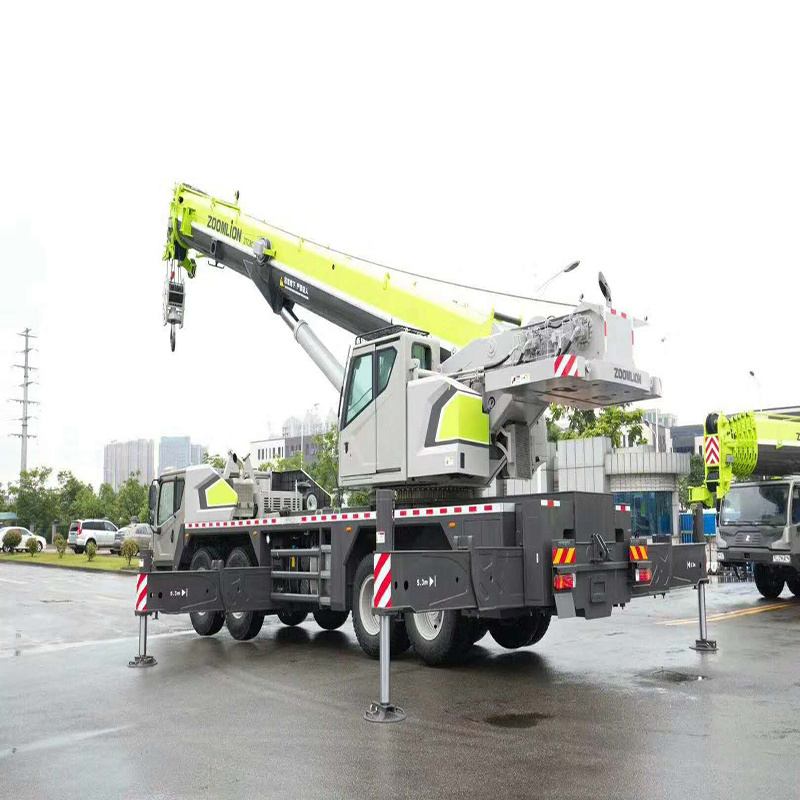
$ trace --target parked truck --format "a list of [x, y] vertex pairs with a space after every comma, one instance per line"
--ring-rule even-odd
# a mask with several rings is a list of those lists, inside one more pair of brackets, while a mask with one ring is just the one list
[[749, 411], [728, 416], [714, 413], [707, 416], [704, 428], [704, 445], [705, 479], [703, 485], [691, 489], [691, 501], [719, 509], [716, 542], [718, 563], [734, 567], [752, 566], [757, 589], [766, 598], [777, 598], [786, 584], [794, 595], [800, 596], [800, 474], [800, 429], [800, 417], [776, 411]]
[[[388, 513], [393, 531], [390, 571], [374, 561], [375, 546], [385, 544], [385, 508], [324, 508], [305, 513], [269, 511], [248, 460], [231, 457], [223, 472], [204, 464], [161, 476], [149, 492], [155, 528], [153, 569], [147, 574], [147, 611], [189, 614], [200, 635], [216, 634], [224, 623], [235, 639], [250, 639], [259, 632], [266, 614], [276, 614], [285, 624], [296, 624], [311, 614], [324, 629], [340, 628], [350, 614], [358, 641], [366, 654], [377, 657], [379, 646], [378, 608], [393, 610], [391, 649], [395, 654], [411, 646], [430, 665], [453, 661], [486, 632], [507, 649], [531, 645], [544, 637], [553, 616], [600, 618], [640, 596], [662, 594], [674, 587], [695, 585], [706, 578], [704, 544], [655, 543], [631, 535], [630, 507], [615, 504], [611, 495], [570, 492], [504, 496], [507, 479], [530, 479], [538, 455], [531, 450], [531, 430], [552, 401], [586, 409], [659, 397], [661, 382], [634, 365], [634, 330], [641, 322], [613, 306], [607, 282], [600, 281], [607, 304], [580, 303], [565, 315], [521, 320], [495, 310], [480, 313], [454, 303], [441, 303], [374, 266], [312, 243], [242, 213], [237, 204], [218, 200], [181, 183], [172, 198], [166, 248], [165, 324], [170, 324], [173, 350], [176, 326], [182, 325], [186, 294], [182, 271], [194, 278], [200, 256], [248, 277], [339, 393], [339, 481], [342, 488], [390, 488], [398, 499]], [[346, 365], [341, 364], [297, 313], [303, 307], [356, 335]]]

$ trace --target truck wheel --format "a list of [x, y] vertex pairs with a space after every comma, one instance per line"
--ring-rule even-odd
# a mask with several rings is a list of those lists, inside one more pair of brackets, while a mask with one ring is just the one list
[[774, 570], [762, 564], [756, 564], [754, 571], [755, 584], [758, 590], [765, 598], [774, 599], [780, 595], [784, 587], [784, 579], [778, 576]]
[[535, 632], [529, 644], [531, 645], [535, 644], [542, 639], [549, 628], [552, 618], [551, 614], [548, 612], [535, 612], [541, 615]]
[[[361, 561], [355, 575], [351, 605], [353, 626], [360, 646], [365, 653], [372, 658], [379, 658], [379, 617], [373, 613], [372, 608], [374, 575], [373, 570], [373, 553], [369, 553]], [[403, 619], [392, 616], [390, 634], [390, 655], [393, 657], [406, 651], [411, 646]]]
[[435, 612], [406, 613], [406, 628], [414, 650], [427, 665], [436, 666], [457, 661], [471, 645], [474, 628], [470, 618], [463, 616], [460, 611], [433, 611]]
[[306, 611], [289, 609], [283, 609], [277, 612], [277, 616], [282, 623], [288, 626], [295, 626], [301, 624], [306, 619], [308, 615]]
[[[200, 636], [208, 636], [216, 634], [224, 624], [225, 616], [222, 611], [207, 611], [205, 612], [190, 612], [190, 619], [193, 627]], [[217, 555], [207, 548], [200, 548], [195, 553], [190, 564], [191, 571], [211, 570], [211, 562]]]
[[537, 632], [541, 619], [541, 615], [536, 614], [505, 620], [500, 620], [490, 623], [489, 630], [494, 640], [503, 647], [509, 649], [516, 649], [531, 644]]
[[[241, 612], [229, 612], [225, 614], [225, 624], [231, 636], [238, 641], [246, 641], [255, 637], [261, 630], [264, 619], [264, 612], [258, 611], [245, 611]], [[240, 547], [235, 547], [226, 560], [225, 568], [241, 568], [254, 566], [248, 551]]]
[[321, 628], [331, 631], [340, 628], [346, 621], [348, 617], [348, 612], [344, 612], [327, 609], [319, 609], [313, 612], [314, 619]]
[[489, 628], [487, 620], [477, 619], [471, 635], [471, 644], [476, 644], [483, 639], [488, 632]]
[[800, 596], [800, 575], [795, 575], [787, 579], [786, 583], [790, 591], [796, 596]]

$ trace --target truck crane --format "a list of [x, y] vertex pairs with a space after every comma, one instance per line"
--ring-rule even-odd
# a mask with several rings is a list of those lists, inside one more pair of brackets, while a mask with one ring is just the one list
[[752, 565], [758, 591], [767, 598], [777, 598], [786, 584], [794, 595], [800, 596], [800, 416], [780, 410], [742, 412], [730, 415], [711, 413], [705, 419], [703, 445], [705, 476], [702, 486], [690, 488], [690, 501], [719, 510], [716, 541], [718, 562], [734, 566]]
[[[166, 248], [165, 325], [182, 326], [185, 295], [182, 273], [194, 278], [200, 257], [233, 270], [251, 281], [340, 395], [339, 430], [340, 487], [392, 488], [399, 499], [388, 513], [392, 523], [391, 573], [376, 570], [373, 556], [385, 543], [386, 532], [376, 527], [382, 508], [323, 508], [303, 513], [276, 510], [262, 488], [264, 477], [245, 460], [232, 455], [223, 473], [205, 464], [162, 475], [150, 491], [154, 546], [146, 593], [147, 610], [190, 614], [196, 632], [209, 636], [226, 624], [234, 639], [247, 639], [259, 633], [265, 614], [277, 614], [285, 624], [297, 624], [311, 612], [322, 628], [337, 629], [351, 615], [361, 649], [375, 657], [379, 650], [378, 609], [393, 611], [392, 653], [411, 647], [430, 665], [453, 661], [488, 630], [500, 645], [513, 649], [540, 641], [553, 616], [599, 618], [639, 596], [661, 594], [673, 587], [695, 585], [706, 578], [703, 544], [676, 545], [632, 537], [630, 507], [614, 504], [611, 495], [571, 492], [506, 496], [498, 488], [506, 478], [529, 479], [532, 473], [531, 429], [552, 401], [586, 409], [658, 397], [661, 381], [634, 365], [634, 328], [642, 323], [612, 306], [609, 286], [602, 280], [605, 306], [582, 302], [563, 316], [522, 321], [494, 310], [483, 312], [437, 301], [370, 264], [309, 242], [243, 213], [237, 204], [218, 200], [186, 184], [178, 184], [171, 201]], [[346, 364], [341, 364], [299, 314], [305, 309], [356, 335]]]

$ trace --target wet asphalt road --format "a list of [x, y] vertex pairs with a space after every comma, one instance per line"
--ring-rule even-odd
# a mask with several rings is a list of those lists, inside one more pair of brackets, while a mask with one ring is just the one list
[[392, 663], [393, 700], [406, 708], [410, 719], [398, 725], [375, 726], [361, 720], [364, 709], [378, 694], [378, 667], [359, 650], [349, 623], [338, 632], [323, 632], [311, 621], [293, 630], [268, 617], [261, 634], [250, 643], [235, 643], [224, 629], [215, 638], [197, 638], [185, 617], [164, 617], [152, 624], [150, 645], [159, 665], [146, 671], [125, 667], [136, 651], [136, 621], [132, 615], [134, 577], [0, 564], [0, 783], [4, 798], [258, 798], [503, 798], [507, 797], [622, 798], [728, 798], [798, 797], [800, 789], [800, 606], [786, 590], [780, 602], [762, 600], [752, 584], [711, 585], [708, 592], [710, 631], [721, 647], [716, 655], [700, 655], [687, 648], [696, 636], [696, 594], [692, 591], [640, 600], [605, 621], [556, 620], [537, 647], [505, 652], [486, 636], [462, 666], [430, 669], [410, 653]]

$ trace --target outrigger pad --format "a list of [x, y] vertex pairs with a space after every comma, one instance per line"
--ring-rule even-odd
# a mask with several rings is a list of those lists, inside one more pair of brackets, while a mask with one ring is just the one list
[[372, 703], [364, 715], [364, 720], [379, 723], [388, 723], [404, 721], [407, 717], [404, 711], [400, 708], [391, 704]]

